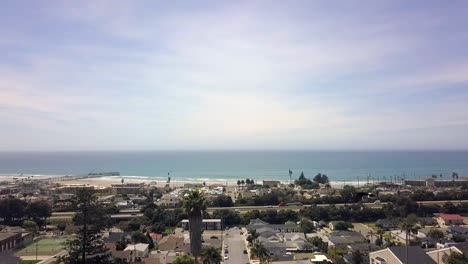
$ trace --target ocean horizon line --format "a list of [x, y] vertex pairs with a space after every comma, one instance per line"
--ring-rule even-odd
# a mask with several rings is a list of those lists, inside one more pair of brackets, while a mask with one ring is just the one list
[[410, 153], [419, 152], [468, 152], [468, 149], [393, 149], [384, 148], [380, 149], [358, 149], [343, 149], [164, 149], [158, 150], [146, 149], [133, 149], [125, 150], [121, 149], [111, 150], [71, 150], [73, 149], [67, 150], [0, 150], [0, 153], [4, 154], [11, 153], [117, 153], [121, 152], [132, 153], [132, 152], [139, 153], [154, 153], [163, 152], [168, 153], [172, 152], [176, 153], [185, 152], [193, 152], [191, 153], [203, 152], [207, 153], [214, 152], [234, 152], [232, 153], [245, 152], [257, 153], [266, 152], [303, 152], [307, 153], [328, 152], [334, 153], [339, 152], [347, 153], [360, 152], [376, 152], [391, 153], [406, 152]]

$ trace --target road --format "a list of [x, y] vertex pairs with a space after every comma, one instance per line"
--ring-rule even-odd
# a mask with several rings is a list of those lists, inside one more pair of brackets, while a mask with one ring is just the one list
[[[281, 206], [283, 207], [275, 206], [249, 206], [227, 207], [213, 207], [207, 208], [207, 211], [210, 212], [217, 210], [224, 209], [231, 209], [236, 210], [240, 212], [245, 212], [253, 210], [259, 210], [259, 211], [275, 209], [278, 210], [299, 210], [305, 207], [310, 207], [314, 205], [304, 205], [302, 206]], [[452, 200], [450, 201], [420, 201], [416, 203], [420, 204], [429, 205], [429, 204], [434, 205], [442, 205], [446, 203], [446, 202], [450, 202], [456, 205], [460, 203], [460, 201], [456, 200]], [[374, 208], [383, 208], [381, 207], [387, 203], [381, 202], [383, 203], [362, 203], [363, 206]], [[351, 203], [346, 204], [342, 203], [340, 204], [335, 204], [336, 207], [342, 207], [348, 205], [354, 205]], [[327, 207], [332, 204], [318, 204], [315, 206], [322, 207]], [[461, 200], [461, 204], [462, 203], [468, 203], [468, 200]]]
[[[228, 209], [235, 210], [241, 213], [244, 213], [253, 210], [265, 211], [266, 210], [295, 210], [297, 211], [303, 208], [310, 207], [314, 205], [304, 205], [302, 206], [281, 206], [283, 207], [275, 206], [248, 206], [226, 207], [213, 207], [207, 208], [207, 212], [211, 213], [216, 210]], [[112, 218], [125, 219], [129, 219], [137, 216], [141, 216], [140, 210], [136, 209], [129, 209], [125, 210], [121, 210], [119, 214], [115, 214], [111, 215]], [[442, 205], [447, 202], [451, 202], [455, 205], [462, 203], [468, 203], [468, 200], [453, 200], [449, 201], [421, 201], [417, 202], [418, 204], [431, 205]], [[54, 219], [67, 218], [71, 218], [76, 212], [53, 212], [51, 218]], [[381, 207], [387, 203], [362, 203], [363, 206], [374, 208], [383, 208]], [[327, 207], [332, 204], [318, 204], [315, 206], [322, 207]], [[353, 205], [349, 203], [347, 204], [335, 204], [336, 207], [341, 207], [347, 205]], [[167, 210], [173, 210], [172, 208]]]
[[[224, 243], [228, 245], [228, 251], [227, 255], [229, 258], [228, 260], [224, 260], [224, 264], [249, 264], [248, 254], [244, 254], [244, 250], [246, 250], [246, 248], [243, 236], [244, 235], [240, 235], [241, 230], [232, 228], [225, 232], [224, 239]], [[222, 252], [224, 253], [224, 248]], [[224, 256], [227, 254], [222, 254]]]
[[[372, 230], [372, 229], [365, 225], [361, 223], [353, 223], [353, 230], [360, 233], [361, 234], [365, 237], [369, 239], [372, 239], [371, 243], [375, 243], [375, 238], [376, 240], [377, 236], [375, 233], [372, 237], [368, 237], [369, 232]], [[373, 231], [374, 233], [376, 232], [374, 231]]]

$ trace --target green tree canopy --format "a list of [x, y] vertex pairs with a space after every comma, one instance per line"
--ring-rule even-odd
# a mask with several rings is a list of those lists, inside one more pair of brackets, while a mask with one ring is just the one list
[[353, 227], [352, 223], [346, 222], [341, 221], [339, 222], [334, 225], [334, 229], [337, 230], [347, 230]]
[[74, 206], [77, 212], [74, 218], [73, 217], [74, 224], [80, 226], [76, 235], [64, 243], [64, 247], [68, 254], [61, 258], [61, 262], [68, 264], [109, 264], [113, 262], [110, 257], [110, 253], [106, 247], [102, 238], [101, 230], [105, 227], [109, 216], [104, 214], [102, 208], [98, 202], [93, 190], [89, 188], [83, 188], [78, 191], [75, 199], [74, 200]]
[[353, 252], [352, 251], [351, 262], [353, 264], [360, 264], [364, 263], [364, 257], [362, 253], [358, 250], [357, 250]]
[[313, 179], [313, 181], [319, 184], [325, 184], [329, 183], [329, 181], [328, 176], [324, 174], [318, 173]]
[[309, 179], [308, 179], [305, 177], [303, 172], [301, 172], [301, 174], [298, 179], [296, 179], [294, 183], [299, 186], [300, 186], [304, 189], [315, 189], [319, 187], [318, 183], [314, 182]]
[[428, 235], [429, 237], [437, 239], [440, 239], [444, 237], [444, 233], [441, 230], [433, 228], [429, 230]]
[[202, 259], [204, 264], [217, 264], [221, 263], [222, 259], [222, 255], [221, 255], [219, 250], [213, 247], [206, 247], [208, 248], [204, 248], [201, 254]]
[[467, 264], [468, 262], [468, 257], [463, 254], [461, 254], [457, 252], [452, 252], [447, 258], [445, 263], [450, 264]]
[[176, 257], [172, 263], [175, 264], [194, 264], [195, 262], [194, 258], [191, 257], [187, 255], [184, 255]]
[[33, 233], [37, 233], [39, 229], [37, 223], [34, 221], [29, 220], [25, 220], [24, 222], [23, 220], [23, 228], [24, 228], [30, 232]]
[[135, 231], [137, 232], [133, 232], [131, 238], [133, 243], [149, 243], [148, 238], [145, 234], [139, 231]]

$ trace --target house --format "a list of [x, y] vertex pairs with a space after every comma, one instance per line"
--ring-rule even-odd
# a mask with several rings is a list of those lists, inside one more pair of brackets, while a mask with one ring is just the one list
[[380, 227], [385, 230], [394, 229], [394, 228], [398, 228], [399, 225], [398, 220], [394, 219], [380, 219], [376, 221], [376, 224], [379, 228]]
[[362, 253], [367, 253], [379, 250], [380, 248], [380, 247], [372, 243], [354, 243], [356, 244], [351, 244], [347, 246], [350, 252], [358, 251]]
[[448, 230], [448, 232], [452, 234], [453, 235], [459, 235], [463, 236], [468, 237], [468, 228], [460, 226], [450, 226]]
[[437, 238], [434, 238], [428, 237], [424, 239], [419, 240], [421, 241], [421, 247], [424, 248], [428, 249], [429, 248], [435, 248], [437, 245], [441, 240]]
[[331, 259], [328, 259], [328, 258], [325, 254], [317, 252], [315, 253], [313, 253], [313, 255], [310, 261], [313, 264], [322, 264], [333, 263]]
[[[390, 247], [384, 249], [372, 252], [369, 253], [369, 264], [401, 264], [406, 263], [406, 256], [405, 247]], [[427, 264], [437, 264], [434, 260], [425, 253], [425, 251], [418, 246], [408, 246], [408, 263]]]
[[0, 264], [20, 264], [22, 263], [22, 259], [19, 257], [15, 256], [13, 252], [11, 251], [4, 251], [0, 252]]
[[150, 232], [150, 236], [154, 243], [156, 244], [160, 243], [159, 242], [163, 237], [163, 235], [161, 234], [156, 233], [152, 232], [151, 234]]
[[264, 245], [270, 254], [271, 259], [277, 261], [289, 261], [294, 260], [294, 255], [288, 252], [288, 247], [289, 246], [284, 243], [272, 242], [265, 242]]
[[283, 242], [289, 241], [298, 242], [302, 242], [306, 241], [306, 239], [304, 233], [280, 233], [282, 234], [278, 234], [278, 235]]
[[263, 186], [274, 187], [276, 187], [280, 185], [281, 183], [280, 181], [268, 180], [263, 180]]
[[184, 244], [184, 237], [174, 236], [175, 235], [170, 235], [162, 238], [159, 242], [158, 246], [159, 250], [163, 251], [167, 251], [171, 250], [176, 251], [180, 251], [180, 250]]
[[[203, 219], [202, 222], [202, 229], [205, 230], [222, 230], [222, 228], [221, 219]], [[184, 219], [181, 223], [182, 223], [182, 228], [185, 230], [189, 230], [189, 221], [188, 219]]]
[[263, 227], [256, 229], [257, 234], [261, 237], [266, 238], [272, 237], [272, 236], [276, 237], [277, 232], [273, 229], [267, 226], [265, 227]]
[[155, 203], [159, 206], [164, 206], [174, 208], [174, 207], [178, 207], [181, 203], [180, 198], [178, 195], [174, 194], [170, 193], [172, 194], [163, 194], [163, 196]]
[[431, 217], [422, 217], [418, 219], [419, 224], [424, 227], [425, 226], [434, 226], [436, 223], [435, 219]]
[[132, 261], [136, 261], [134, 260], [137, 259], [146, 258], [149, 254], [149, 244], [143, 243], [139, 243], [137, 244], [132, 244], [127, 246], [124, 250], [124, 251], [128, 251], [133, 252], [132, 257], [133, 258]]
[[22, 237], [21, 233], [5, 233], [1, 232], [0, 235], [0, 252], [12, 250], [16, 248], [22, 241]]
[[144, 184], [145, 183], [127, 183], [123, 184], [112, 184], [112, 191], [116, 194], [138, 194], [143, 190]]
[[437, 222], [438, 222], [440, 226], [461, 225], [465, 224], [464, 223], [464, 218], [461, 216], [457, 214], [439, 214], [437, 218]]
[[456, 252], [462, 254], [464, 253], [461, 250], [454, 246], [449, 247], [430, 251], [429, 251], [426, 253], [435, 263], [440, 264], [445, 264], [445, 258], [449, 256], [451, 253]]
[[250, 221], [249, 225], [247, 225], [247, 230], [256, 230], [263, 227], [267, 227], [275, 231], [276, 233], [281, 232], [285, 233], [294, 232], [299, 232], [301, 231], [299, 225], [296, 223], [289, 221], [282, 225], [283, 224], [270, 224], [260, 219], [254, 219]]
[[[390, 231], [393, 236], [401, 243], [405, 244], [406, 242], [406, 231], [404, 230], [393, 230], [395, 231]], [[415, 234], [411, 232], [408, 233], [408, 237], [410, 241], [418, 241], [426, 239], [427, 237], [423, 232], [419, 231], [417, 231], [417, 234]]]
[[331, 232], [329, 239], [328, 238], [329, 242], [328, 241], [329, 248], [337, 248], [346, 249], [348, 245], [359, 243], [363, 243], [367, 242], [366, 238], [359, 233], [358, 232], [350, 231], [336, 231], [332, 233]]
[[240, 190], [236, 192], [237, 194], [237, 199], [246, 198], [244, 199], [249, 199], [257, 196], [257, 191], [255, 190], [250, 190], [246, 189], [244, 190]]
[[129, 262], [133, 260], [133, 251], [131, 251], [117, 250], [115, 244], [106, 244], [106, 246], [109, 250], [112, 258], [122, 260], [127, 262], [125, 263], [131, 263]]
[[436, 244], [436, 248], [438, 249], [450, 247], [458, 244], [459, 243], [452, 241], [454, 240], [448, 239], [441, 239], [443, 240], [439, 240]]
[[161, 264], [169, 264], [173, 263], [173, 262], [176, 257], [184, 255], [184, 253], [180, 252], [166, 251], [156, 250], [158, 251], [153, 251], [150, 255], [148, 259], [154, 259], [158, 260], [158, 263]]

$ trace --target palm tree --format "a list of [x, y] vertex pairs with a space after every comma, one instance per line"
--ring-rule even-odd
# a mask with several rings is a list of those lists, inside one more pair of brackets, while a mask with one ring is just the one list
[[248, 244], [250, 246], [252, 246], [257, 240], [259, 236], [259, 235], [256, 231], [255, 229], [251, 229], [250, 231], [249, 229], [249, 234], [247, 238]]
[[204, 193], [199, 190], [195, 190], [190, 192], [185, 195], [183, 201], [183, 205], [185, 210], [188, 215], [189, 221], [189, 227], [190, 241], [191, 253], [194, 257], [197, 264], [199, 255], [200, 256], [202, 248], [202, 231], [201, 233], [203, 216], [202, 212], [206, 211], [206, 203]]
[[257, 241], [251, 247], [251, 255], [259, 259], [260, 263], [268, 263], [270, 259], [270, 255], [269, 252], [262, 243]]
[[376, 235], [378, 235], [381, 242], [383, 242], [383, 235], [385, 234], [385, 230], [381, 228], [378, 228], [376, 232]]
[[375, 234], [376, 236], [376, 234], [372, 229], [370, 230], [369, 231], [366, 237], [369, 239], [370, 237], [369, 243], [373, 243], [373, 238]]
[[408, 216], [405, 221], [401, 223], [400, 227], [401, 231], [405, 231], [405, 264], [408, 264], [408, 255], [409, 241], [410, 233], [417, 234], [418, 230], [416, 226], [417, 217], [413, 214], [412, 214]]
[[222, 257], [220, 253], [216, 248], [212, 247], [207, 247], [209, 248], [206, 248], [202, 251], [201, 256], [203, 260], [203, 264], [217, 264], [221, 263], [222, 259]]

